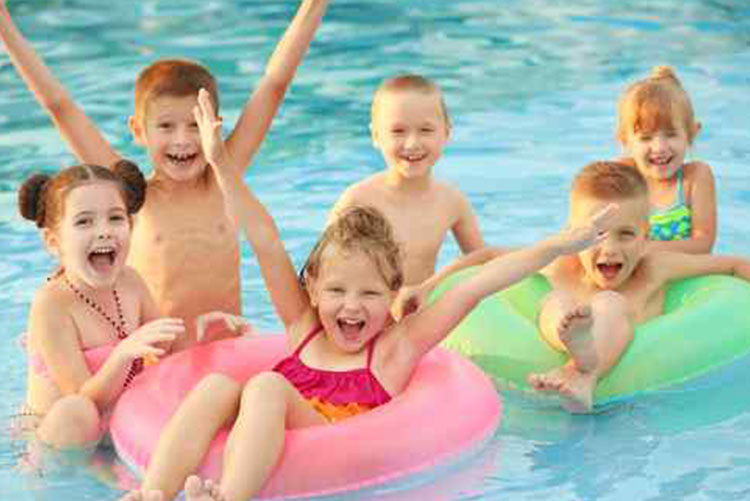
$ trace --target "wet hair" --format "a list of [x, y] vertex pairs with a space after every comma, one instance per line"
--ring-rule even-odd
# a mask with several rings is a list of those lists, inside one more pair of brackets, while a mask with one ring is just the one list
[[333, 246], [343, 252], [364, 252], [373, 262], [390, 291], [396, 291], [403, 285], [404, 279], [400, 249], [394, 238], [392, 227], [380, 211], [372, 207], [355, 206], [347, 209], [329, 224], [312, 250], [300, 273], [301, 282], [306, 286], [319, 277], [323, 253], [328, 247]]
[[183, 59], [164, 59], [155, 62], [145, 68], [136, 79], [134, 100], [135, 116], [138, 121], [145, 118], [147, 104], [157, 98], [164, 96], [176, 97], [197, 96], [200, 89], [205, 88], [211, 97], [217, 114], [219, 110], [219, 100], [216, 81], [213, 75], [203, 66], [195, 62]]
[[409, 91], [416, 92], [428, 95], [437, 94], [439, 98], [441, 110], [447, 127], [451, 127], [451, 120], [440, 87], [428, 78], [414, 74], [402, 74], [388, 79], [383, 82], [374, 93], [371, 108], [371, 121], [375, 124], [382, 96], [387, 93]]
[[682, 128], [686, 133], [689, 143], [691, 144], [699, 128], [694, 116], [693, 108], [689, 97], [676, 75], [675, 71], [670, 66], [657, 66], [652, 69], [650, 76], [629, 86], [619, 101], [616, 137], [621, 144], [626, 144], [629, 132], [652, 132], [662, 128]]
[[115, 183], [121, 192], [128, 214], [135, 214], [142, 206], [145, 200], [146, 188], [145, 178], [137, 166], [132, 162], [122, 159], [115, 163], [111, 170], [101, 166], [86, 164], [69, 167], [52, 176], [39, 173], [31, 175], [18, 190], [18, 206], [21, 216], [36, 223], [37, 227], [54, 229], [62, 219], [65, 199], [72, 189], [83, 185], [102, 181]]
[[607, 201], [614, 201], [641, 198], [648, 201], [648, 188], [645, 178], [635, 167], [623, 163], [608, 161], [598, 161], [586, 165], [574, 178], [571, 188], [571, 195]]

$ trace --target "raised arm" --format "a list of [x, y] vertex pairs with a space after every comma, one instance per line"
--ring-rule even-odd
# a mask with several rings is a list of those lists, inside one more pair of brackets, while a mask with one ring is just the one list
[[227, 139], [227, 148], [235, 163], [242, 172], [246, 170], [264, 138], [280, 105], [298, 67], [305, 54], [327, 8], [329, 0], [303, 0], [294, 18], [276, 47], [266, 67], [265, 73], [247, 103], [233, 131]]
[[213, 105], [206, 90], [200, 90], [195, 115], [201, 134], [204, 152], [215, 173], [219, 185], [224, 195], [227, 212], [239, 230], [244, 232], [256, 255], [263, 278], [275, 308], [288, 332], [293, 325], [310, 309], [307, 293], [299, 283], [292, 261], [285, 249], [277, 228], [271, 216], [266, 209], [244, 183], [241, 172], [233, 162], [234, 158], [228, 152], [220, 136], [221, 122], [216, 118]]
[[13, 22], [4, 0], [0, 0], [0, 36], [12, 63], [25, 82], [37, 101], [48, 114], [73, 153], [80, 162], [109, 166], [115, 163], [120, 157], [92, 122], [77, 105], [62, 85], [45, 65], [31, 45], [23, 36]]
[[696, 254], [665, 252], [657, 252], [650, 255], [651, 262], [654, 272], [659, 274], [663, 282], [677, 279], [709, 274], [723, 274], [735, 276], [750, 282], [750, 260], [735, 256], [704, 254]]
[[606, 237], [606, 233], [617, 210], [614, 205], [610, 205], [599, 213], [593, 216], [587, 225], [575, 228], [567, 229], [554, 236], [527, 248], [500, 255], [482, 266], [477, 274], [449, 290], [436, 301], [417, 314], [404, 320], [406, 333], [403, 337], [410, 346], [409, 352], [413, 355], [415, 362], [425, 353], [441, 341], [479, 302], [490, 294], [506, 288], [545, 266], [561, 255], [576, 253], [600, 242]]
[[699, 162], [694, 162], [685, 166], [685, 183], [688, 191], [691, 208], [692, 227], [691, 238], [685, 240], [669, 241], [653, 241], [649, 243], [649, 250], [691, 253], [696, 254], [711, 253], [716, 237], [716, 201], [714, 177], [710, 167], [706, 164]]

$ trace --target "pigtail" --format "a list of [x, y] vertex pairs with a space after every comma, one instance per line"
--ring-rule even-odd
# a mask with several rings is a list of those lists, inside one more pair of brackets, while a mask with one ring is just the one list
[[120, 159], [113, 165], [112, 170], [122, 181], [125, 190], [127, 210], [129, 214], [135, 214], [143, 205], [145, 201], [146, 191], [146, 181], [138, 166], [134, 163], [124, 159]]
[[39, 228], [45, 227], [46, 195], [47, 189], [52, 178], [45, 174], [38, 173], [29, 177], [21, 186], [18, 193], [18, 207], [20, 215], [28, 220], [34, 221]]

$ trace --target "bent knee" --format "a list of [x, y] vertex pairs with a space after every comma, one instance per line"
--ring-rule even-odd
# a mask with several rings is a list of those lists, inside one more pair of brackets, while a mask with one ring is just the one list
[[76, 394], [61, 398], [55, 403], [46, 415], [39, 430], [39, 437], [45, 442], [59, 448], [84, 446], [97, 440], [101, 434], [101, 418], [98, 408], [91, 400], [84, 396]]
[[601, 291], [594, 295], [591, 301], [591, 306], [595, 311], [610, 312], [625, 313], [627, 310], [627, 301], [623, 295], [614, 291]]
[[232, 378], [222, 373], [211, 373], [206, 376], [199, 382], [197, 387], [202, 391], [205, 391], [213, 394], [217, 396], [226, 396], [239, 395], [242, 386]]
[[243, 395], [250, 395], [260, 393], [266, 394], [272, 392], [285, 392], [289, 389], [290, 384], [286, 378], [279, 373], [272, 371], [266, 371], [256, 375], [248, 381], [243, 390]]

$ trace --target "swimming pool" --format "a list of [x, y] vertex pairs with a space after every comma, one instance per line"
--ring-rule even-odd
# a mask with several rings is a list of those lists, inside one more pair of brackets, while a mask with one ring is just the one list
[[[750, 6], [746, 0], [580, 0], [468, 0], [372, 1], [334, 0], [324, 24], [247, 179], [275, 216], [297, 264], [301, 264], [323, 224], [328, 209], [345, 186], [382, 168], [382, 160], [370, 144], [367, 125], [371, 93], [382, 78], [408, 70], [432, 77], [443, 86], [454, 123], [453, 139], [435, 172], [470, 195], [489, 243], [520, 246], [555, 230], [566, 214], [566, 189], [573, 172], [590, 160], [615, 157], [619, 150], [613, 138], [615, 98], [625, 85], [657, 64], [673, 64], [692, 98], [703, 127], [692, 154], [715, 167], [719, 200], [719, 252], [750, 255], [750, 173], [750, 105]], [[745, 387], [750, 361], [744, 361], [687, 388], [645, 396], [595, 416], [573, 417], [544, 402], [507, 391], [504, 423], [486, 450], [472, 461], [401, 484], [342, 498], [452, 500], [463, 499], [648, 500], [750, 499], [750, 401]], [[132, 108], [131, 88], [136, 72], [157, 56], [193, 57], [208, 65], [218, 77], [226, 121], [233, 122], [298, 2], [277, 0], [146, 1], [120, 2], [40, 0], [11, 8], [18, 23], [56, 73], [117, 147], [145, 165], [145, 155], [130, 142], [125, 119]], [[0, 348], [0, 414], [4, 422], [24, 397], [25, 360], [14, 339], [24, 328], [31, 295], [53, 266], [31, 225], [21, 221], [15, 211], [15, 191], [21, 179], [37, 168], [59, 168], [73, 159], [4, 56], [0, 55], [0, 315], [4, 318]], [[0, 434], [0, 497], [13, 500], [116, 499], [110, 457], [96, 473], [62, 463], [42, 475], [17, 472], [15, 467], [22, 445]], [[243, 288], [245, 313], [263, 330], [279, 330], [252, 256], [244, 247]], [[443, 264], [457, 252], [451, 241], [440, 255]]]

